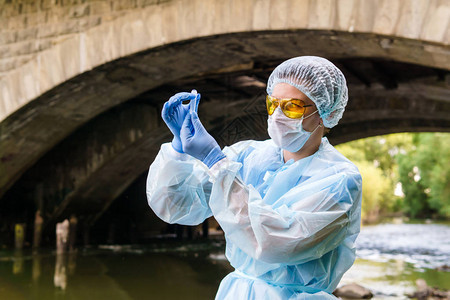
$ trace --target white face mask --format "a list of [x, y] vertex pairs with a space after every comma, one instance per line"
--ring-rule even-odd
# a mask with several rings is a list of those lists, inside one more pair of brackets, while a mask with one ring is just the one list
[[277, 146], [281, 148], [290, 152], [296, 152], [300, 150], [305, 144], [311, 135], [322, 125], [320, 124], [311, 132], [305, 131], [302, 126], [303, 120], [311, 116], [317, 112], [317, 110], [311, 114], [306, 117], [302, 117], [301, 119], [293, 119], [286, 117], [278, 106], [272, 115], [269, 115], [268, 122], [268, 133], [271, 138]]

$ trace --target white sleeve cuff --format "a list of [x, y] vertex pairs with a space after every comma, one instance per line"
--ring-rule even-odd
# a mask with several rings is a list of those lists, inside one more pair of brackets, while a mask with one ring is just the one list
[[224, 168], [223, 167], [228, 165], [230, 161], [229, 160], [227, 157], [225, 157], [213, 165], [209, 171], [210, 178], [209, 181], [213, 183], [214, 183], [219, 174], [220, 170]]

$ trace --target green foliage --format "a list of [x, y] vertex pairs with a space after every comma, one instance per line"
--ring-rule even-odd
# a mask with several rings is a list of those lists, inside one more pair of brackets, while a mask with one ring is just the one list
[[357, 165], [363, 177], [363, 193], [362, 214], [363, 220], [368, 221], [375, 219], [378, 214], [401, 210], [401, 201], [394, 194], [395, 186], [398, 181], [398, 169], [395, 157], [400, 153], [405, 153], [412, 148], [412, 138], [411, 134], [390, 134], [392, 135], [379, 136], [353, 141], [336, 147], [341, 153]]
[[[340, 145], [336, 147], [343, 154], [357, 165], [363, 177], [363, 218], [367, 220], [379, 213], [402, 211], [412, 217], [423, 217], [438, 216], [446, 218], [450, 217], [450, 135], [441, 133], [403, 133], [367, 138]], [[394, 191], [398, 182], [402, 183], [403, 197], [394, 196]]]
[[405, 209], [411, 216], [428, 217], [437, 214], [438, 216], [450, 218], [450, 135], [439, 133], [422, 133], [415, 135], [413, 140], [415, 147], [409, 152], [398, 156], [400, 181], [404, 187], [405, 199]]
[[[374, 164], [382, 170], [385, 176], [390, 177], [395, 176], [397, 164], [395, 157], [400, 153], [405, 153], [411, 150], [413, 146], [413, 138], [412, 134], [404, 133], [399, 134], [392, 134], [383, 136], [379, 136], [358, 140], [338, 146], [340, 149], [344, 148], [351, 160], [360, 161], [365, 161], [374, 162]], [[345, 149], [352, 148], [352, 153]], [[355, 155], [356, 153], [359, 152], [359, 154]]]
[[392, 188], [390, 180], [384, 175], [381, 169], [376, 167], [372, 163], [365, 161], [356, 163], [360, 171], [363, 181], [363, 189], [362, 212], [362, 219], [368, 221], [376, 221], [379, 213], [386, 204], [385, 202], [386, 196], [392, 193]]
[[417, 172], [414, 172], [414, 167], [417, 163], [411, 157], [410, 152], [406, 155], [399, 155], [398, 160], [400, 166], [399, 171], [399, 180], [402, 185], [402, 189], [405, 196], [403, 204], [403, 211], [407, 214], [413, 217], [422, 216], [429, 214], [430, 210], [427, 201], [427, 196], [424, 191], [425, 187], [421, 183], [415, 181], [415, 177], [418, 176]]

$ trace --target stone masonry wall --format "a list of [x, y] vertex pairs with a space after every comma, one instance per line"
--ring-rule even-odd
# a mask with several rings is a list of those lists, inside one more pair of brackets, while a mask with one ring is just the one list
[[59, 84], [79, 74], [112, 60], [144, 50], [186, 39], [233, 32], [288, 29], [326, 29], [353, 32], [369, 32], [391, 36], [423, 40], [426, 50], [436, 56], [434, 65], [450, 69], [450, 63], [448, 58], [450, 38], [449, 22], [450, 18], [450, 0], [235, 0], [121, 0], [117, 1], [103, 0], [94, 1], [84, 0], [0, 0], [0, 121], [30, 101]]
[[110, 22], [134, 10], [157, 4], [162, 1], [154, 0], [132, 0], [112, 1], [96, 0], [98, 1], [80, 0], [65, 1], [61, 0], [9, 1], [2, 0], [0, 4], [0, 74], [17, 68], [34, 58], [37, 53], [45, 50], [75, 35], [106, 22]]

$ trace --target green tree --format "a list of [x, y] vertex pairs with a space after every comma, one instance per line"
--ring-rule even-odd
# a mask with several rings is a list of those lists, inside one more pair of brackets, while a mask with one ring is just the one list
[[[398, 179], [398, 168], [396, 156], [402, 153], [406, 153], [413, 147], [411, 134], [404, 133], [402, 134], [393, 134], [382, 136], [378, 136], [354, 141], [337, 146], [337, 149], [358, 166], [363, 177], [363, 186], [371, 185], [370, 190], [366, 189], [363, 194], [363, 214], [373, 216], [375, 212], [382, 213], [388, 213], [399, 209], [399, 197], [394, 196], [394, 192]], [[379, 184], [378, 190], [373, 183]]]
[[400, 180], [402, 184], [405, 195], [405, 211], [412, 216], [427, 217], [434, 215], [447, 218], [450, 216], [450, 135], [442, 133], [422, 133], [414, 135], [413, 143], [415, 147], [407, 153], [399, 155], [398, 159]]
[[[363, 213], [366, 217], [370, 217], [376, 212], [384, 213], [401, 210], [412, 217], [429, 217], [436, 216], [450, 218], [450, 134], [438, 133], [401, 133], [367, 138], [343, 144], [335, 147], [357, 165], [363, 175], [363, 186], [371, 185], [363, 191]], [[394, 191], [398, 182], [402, 183], [403, 198], [395, 196]]]
[[[386, 177], [396, 177], [396, 172], [397, 162], [395, 158], [398, 154], [410, 151], [413, 145], [412, 141], [413, 137], [410, 133], [402, 133], [398, 134], [390, 134], [388, 135], [371, 137], [354, 141], [338, 146], [339, 149], [350, 147], [355, 150], [351, 152], [347, 150], [343, 150], [358, 162], [363, 160], [373, 162], [377, 167], [381, 169]], [[353, 154], [357, 152], [358, 150], [359, 156], [355, 157]]]
[[384, 175], [383, 170], [372, 160], [368, 160], [367, 157], [366, 152], [369, 147], [367, 147], [366, 143], [372, 143], [373, 138], [370, 139], [358, 140], [337, 146], [337, 149], [357, 166], [361, 174], [363, 181], [362, 218], [363, 222], [373, 222], [377, 220], [381, 211], [385, 211], [387, 206], [386, 201], [387, 198], [392, 198], [393, 194], [393, 188], [390, 179]]
[[403, 202], [403, 211], [412, 217], [422, 217], [426, 216], [430, 213], [430, 209], [428, 205], [427, 199], [427, 195], [425, 193], [425, 188], [422, 184], [418, 179], [420, 175], [415, 169], [414, 166], [418, 170], [415, 159], [412, 151], [411, 153], [399, 155], [398, 159], [399, 165], [399, 179], [402, 185], [402, 189], [405, 196]]
[[387, 195], [393, 194], [392, 187], [390, 181], [383, 173], [381, 169], [374, 166], [372, 162], [362, 161], [364, 162], [357, 162], [363, 181], [362, 217], [362, 219], [368, 222], [373, 222], [377, 220], [385, 202]]

